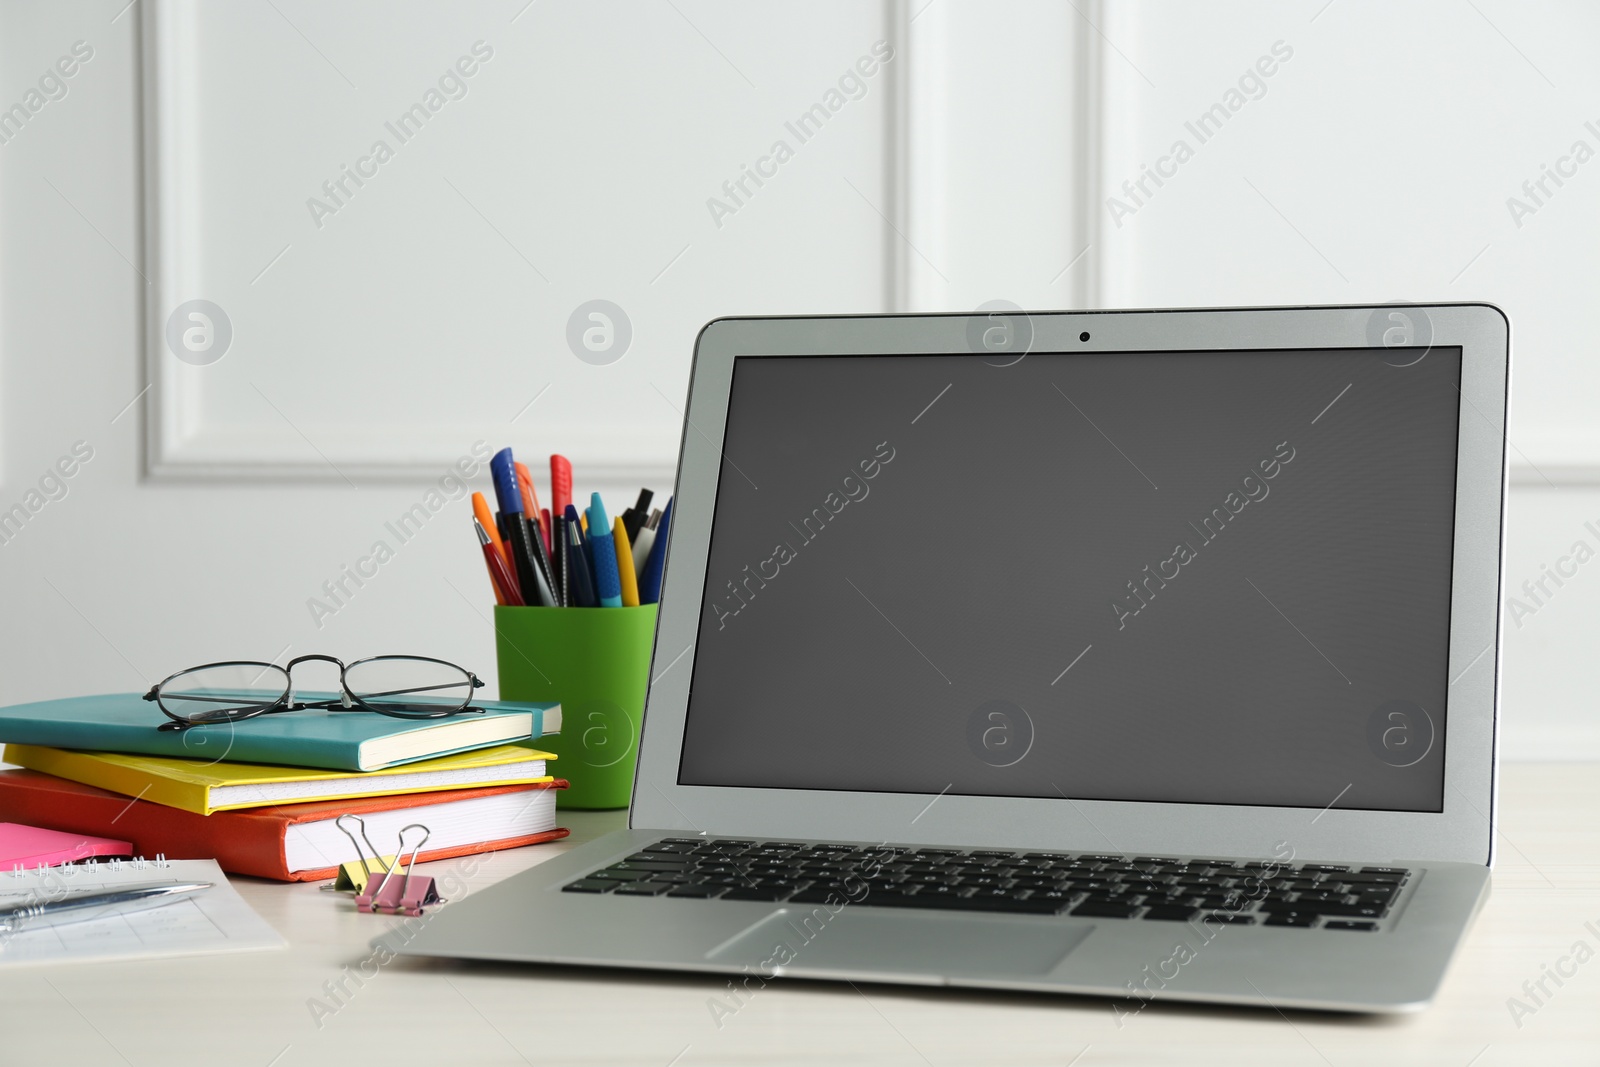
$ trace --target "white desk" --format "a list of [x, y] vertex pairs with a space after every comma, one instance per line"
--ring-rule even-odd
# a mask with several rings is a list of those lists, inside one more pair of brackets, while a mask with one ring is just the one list
[[[1600, 1063], [1600, 938], [1584, 924], [1600, 921], [1600, 765], [1511, 765], [1503, 774], [1501, 851], [1491, 899], [1454, 965], [1436, 1007], [1418, 1017], [1376, 1018], [1154, 1005], [1118, 1029], [1107, 1000], [794, 982], [767, 986], [719, 1029], [707, 1005], [723, 982], [701, 977], [399, 960], [386, 965], [318, 1028], [307, 1002], [370, 952], [367, 941], [395, 919], [354, 914], [348, 900], [315, 887], [234, 879], [246, 897], [292, 944], [288, 951], [121, 964], [0, 970], [0, 1060], [9, 1064], [227, 1064], [231, 1067], [409, 1064], [635, 1064], [651, 1067], [706, 1064], [1065, 1064], [1306, 1065], [1313, 1067], [1398, 1063], [1447, 1067]], [[473, 884], [480, 888], [624, 822], [620, 813], [567, 813], [569, 841], [483, 858]], [[1596, 953], [1540, 1008], [1517, 1028], [1506, 1002], [1582, 940]]]

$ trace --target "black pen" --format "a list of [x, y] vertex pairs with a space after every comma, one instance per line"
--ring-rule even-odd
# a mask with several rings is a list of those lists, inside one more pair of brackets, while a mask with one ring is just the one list
[[[539, 553], [534, 547], [542, 550], [542, 541], [538, 529], [529, 522], [525, 514], [511, 515], [509, 525], [519, 533], [512, 540], [513, 550], [519, 561], [519, 580], [524, 569], [531, 573], [538, 602], [536, 606], [559, 606], [547, 572], [540, 564]], [[529, 566], [524, 568], [521, 564], [525, 557]]]
[[624, 510], [621, 515], [630, 545], [637, 539], [639, 531], [647, 522], [649, 515], [649, 507], [654, 495], [651, 490], [642, 488], [639, 492], [638, 498], [635, 505]]
[[552, 606], [564, 606], [564, 600], [560, 599], [558, 578], [550, 556], [546, 550], [544, 538], [537, 516], [527, 515], [529, 534], [535, 561], [545, 578], [552, 593]]
[[557, 572], [560, 606], [573, 607], [572, 598], [571, 578], [567, 545], [566, 521], [563, 515], [555, 515], [553, 519], [553, 544], [557, 551], [553, 564]]

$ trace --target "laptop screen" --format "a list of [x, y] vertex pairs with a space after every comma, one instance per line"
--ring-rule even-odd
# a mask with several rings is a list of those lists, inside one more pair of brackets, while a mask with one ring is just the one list
[[678, 782], [695, 785], [1307, 807], [1442, 811], [1461, 349], [1030, 353], [1025, 358], [930, 355], [737, 358], [735, 364]]

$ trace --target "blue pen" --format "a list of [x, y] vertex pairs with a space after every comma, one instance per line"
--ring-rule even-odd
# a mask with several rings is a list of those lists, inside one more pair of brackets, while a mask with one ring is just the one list
[[613, 608], [622, 606], [621, 585], [611, 524], [606, 514], [600, 493], [594, 492], [591, 497], [591, 504], [587, 511], [591, 563], [593, 568], [596, 594], [601, 607]]
[[519, 583], [525, 603], [530, 606], [558, 606], [548, 578], [541, 569], [531, 540], [538, 533], [531, 533], [524, 514], [520, 486], [518, 482], [511, 450], [506, 447], [492, 457], [490, 465], [497, 501], [505, 528], [505, 538], [511, 546]]
[[567, 566], [570, 585], [569, 607], [600, 607], [599, 601], [596, 597], [589, 560], [582, 542], [583, 530], [575, 517], [577, 509], [569, 504], [567, 509], [569, 516], [565, 522], [568, 538]]
[[670, 531], [670, 524], [672, 516], [673, 500], [669, 498], [659, 523], [639, 585], [640, 604], [659, 603], [661, 594], [665, 558]]

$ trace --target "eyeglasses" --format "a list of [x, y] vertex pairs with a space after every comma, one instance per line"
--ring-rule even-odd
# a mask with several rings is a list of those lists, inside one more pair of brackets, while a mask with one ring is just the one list
[[[447, 661], [427, 657], [377, 656], [346, 664], [331, 656], [312, 654], [294, 658], [285, 666], [253, 661], [227, 661], [197, 666], [177, 673], [154, 685], [142, 699], [155, 702], [172, 721], [157, 727], [171, 732], [201, 725], [240, 721], [262, 715], [305, 710], [366, 711], [406, 719], [435, 719], [463, 713], [482, 713], [484, 709], [470, 707], [473, 691], [485, 685], [475, 674]], [[338, 696], [296, 702], [290, 673], [299, 664], [311, 661], [328, 662], [339, 666], [341, 691]]]

